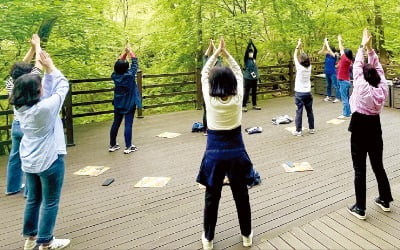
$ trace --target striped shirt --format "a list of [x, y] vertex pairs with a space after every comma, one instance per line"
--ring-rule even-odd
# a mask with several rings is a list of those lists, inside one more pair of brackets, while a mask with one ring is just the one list
[[[14, 81], [12, 77], [11, 76], [5, 81], [7, 91], [9, 96], [11, 96], [14, 86]], [[34, 66], [31, 71], [30, 73], [33, 74], [37, 74], [39, 75], [43, 72], [39, 68]], [[15, 114], [15, 108], [14, 110], [14, 120], [17, 121], [18, 121]]]
[[[14, 81], [12, 77], [10, 76], [6, 81], [6, 83], [5, 81], [7, 91], [9, 95], [10, 96], [11, 96], [13, 88], [14, 88]], [[42, 73], [40, 69], [36, 67], [33, 67], [30, 73], [33, 74], [38, 74], [40, 75]]]

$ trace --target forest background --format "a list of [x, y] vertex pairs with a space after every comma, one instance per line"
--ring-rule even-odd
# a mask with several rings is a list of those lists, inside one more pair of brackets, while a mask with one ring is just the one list
[[[258, 50], [257, 65], [274, 65], [291, 60], [292, 54], [298, 38], [302, 38], [306, 52], [310, 54], [314, 61], [323, 61], [323, 56], [316, 55], [326, 36], [329, 40], [331, 45], [337, 48], [337, 35], [342, 34], [345, 46], [356, 51], [360, 43], [362, 28], [367, 27], [372, 31], [375, 46], [381, 57], [387, 63], [398, 63], [400, 59], [400, 5], [398, 0], [352, 0], [182, 0], [178, 1], [168, 0], [34, 0], [1, 0], [0, 5], [0, 79], [6, 79], [11, 65], [16, 61], [21, 60], [30, 46], [29, 39], [33, 33], [40, 33], [45, 49], [51, 54], [56, 65], [69, 79], [98, 78], [110, 76], [115, 60], [123, 50], [128, 41], [139, 59], [141, 70], [145, 73], [167, 73], [193, 71], [202, 65], [201, 58], [208, 45], [210, 37], [218, 41], [220, 36], [224, 36], [229, 51], [242, 65], [245, 48], [249, 39], [253, 40]], [[5, 93], [3, 84], [0, 89]]]

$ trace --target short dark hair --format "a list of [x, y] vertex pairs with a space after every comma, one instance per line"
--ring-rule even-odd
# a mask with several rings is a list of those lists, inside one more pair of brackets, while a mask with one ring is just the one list
[[337, 51], [335, 47], [334, 46], [330, 46], [331, 51], [334, 53], [338, 52]]
[[353, 54], [351, 49], [344, 49], [344, 53], [349, 60], [353, 61]]
[[129, 62], [126, 60], [119, 59], [115, 62], [114, 69], [115, 73], [119, 74], [120, 75], [121, 75], [127, 72], [129, 68]]
[[254, 52], [255, 51], [251, 48], [249, 48], [247, 52], [248, 53]]
[[381, 78], [378, 73], [375, 67], [374, 67], [370, 64], [364, 64], [363, 67], [363, 74], [365, 79], [371, 86], [376, 87], [377, 87], [381, 80]]
[[33, 67], [33, 65], [29, 63], [23, 62], [17, 62], [13, 64], [10, 70], [10, 75], [14, 81], [19, 77], [25, 74], [27, 74], [31, 72]]
[[210, 96], [215, 97], [225, 97], [235, 95], [237, 94], [237, 80], [232, 70], [228, 67], [222, 67], [216, 66], [210, 71], [209, 76], [210, 92]]
[[26, 105], [28, 106], [32, 106], [38, 102], [39, 102], [41, 95], [41, 76], [38, 74], [34, 74], [28, 73], [30, 74], [25, 74], [21, 76], [15, 81], [13, 90], [9, 100], [10, 104], [13, 104], [17, 109], [21, 107]]
[[307, 68], [309, 67], [311, 63], [310, 62], [309, 56], [305, 53], [301, 53], [300, 55], [299, 62], [301, 65]]

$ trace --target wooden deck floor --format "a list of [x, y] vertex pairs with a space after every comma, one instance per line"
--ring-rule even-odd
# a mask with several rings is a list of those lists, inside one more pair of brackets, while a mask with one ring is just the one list
[[[192, 122], [201, 121], [202, 111], [185, 111], [176, 113], [150, 116], [134, 121], [134, 142], [140, 150], [125, 156], [121, 150], [113, 153], [107, 151], [110, 122], [77, 126], [75, 132], [76, 147], [68, 148], [65, 181], [55, 233], [56, 238], [69, 237], [72, 242], [68, 249], [176, 249], [201, 249], [202, 216], [204, 201], [204, 189], [199, 189], [195, 180], [207, 139], [200, 133], [190, 133]], [[295, 124], [274, 126], [270, 123], [273, 117], [286, 114], [294, 116], [295, 106], [292, 98], [286, 97], [261, 102], [262, 110], [243, 113], [243, 128], [262, 125], [264, 133], [243, 136], [250, 157], [263, 179], [262, 185], [250, 189], [254, 235], [254, 249], [400, 249], [400, 243], [400, 142], [400, 110], [386, 108], [381, 116], [384, 142], [384, 164], [393, 189], [394, 200], [391, 213], [384, 213], [372, 203], [377, 194], [377, 185], [370, 167], [367, 173], [367, 221], [358, 221], [346, 212], [345, 206], [354, 203], [353, 173], [349, 140], [350, 135], [347, 131], [348, 121], [338, 125], [327, 124], [326, 121], [337, 117], [341, 112], [341, 104], [324, 103], [321, 96], [315, 96], [314, 105], [317, 132], [313, 135], [307, 133], [301, 137], [293, 137], [285, 128]], [[6, 197], [3, 193], [7, 157], [0, 157], [0, 214], [1, 218], [0, 239], [0, 249], [21, 249], [23, 245], [21, 230], [24, 202], [22, 195]], [[224, 188], [221, 200], [214, 244], [215, 249], [241, 249], [241, 239], [235, 207], [229, 188]], [[165, 188], [134, 188], [134, 184], [146, 176], [163, 176], [172, 178]], [[299, 173], [285, 173], [280, 164], [288, 161], [296, 162], [307, 161], [313, 166], [314, 171]], [[110, 170], [97, 177], [76, 176], [72, 173], [88, 165], [110, 166]], [[172, 139], [154, 137], [165, 131], [182, 133], [179, 137]], [[107, 187], [100, 186], [107, 177], [115, 177], [115, 182]], [[119, 143], [123, 145], [123, 132], [120, 128]], [[305, 114], [302, 126], [307, 127]]]

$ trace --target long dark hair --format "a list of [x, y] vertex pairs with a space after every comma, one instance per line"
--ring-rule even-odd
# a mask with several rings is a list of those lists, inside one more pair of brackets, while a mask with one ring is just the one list
[[216, 66], [210, 71], [209, 76], [210, 92], [210, 96], [215, 97], [225, 97], [238, 94], [237, 93], [237, 80], [234, 74], [230, 68], [228, 67], [220, 67]]
[[15, 81], [13, 90], [9, 100], [10, 104], [12, 104], [18, 109], [23, 106], [27, 105], [28, 106], [32, 106], [38, 102], [39, 102], [41, 94], [41, 79], [40, 75], [36, 74], [24, 74]]
[[374, 67], [370, 64], [364, 64], [363, 67], [363, 74], [365, 79], [371, 86], [376, 87], [377, 87], [381, 80], [381, 79], [375, 67]]
[[301, 65], [307, 68], [311, 65], [310, 62], [310, 60], [307, 54], [305, 53], [301, 53], [300, 55], [299, 62]]
[[14, 81], [19, 77], [25, 74], [27, 74], [31, 72], [33, 67], [33, 65], [29, 63], [23, 62], [17, 62], [12, 65], [12, 66], [9, 73], [12, 78]]

